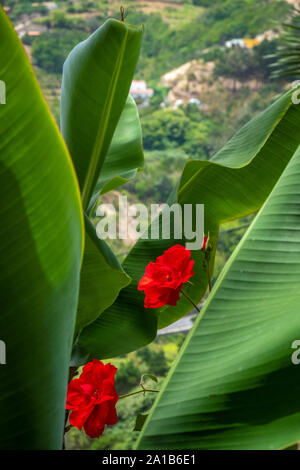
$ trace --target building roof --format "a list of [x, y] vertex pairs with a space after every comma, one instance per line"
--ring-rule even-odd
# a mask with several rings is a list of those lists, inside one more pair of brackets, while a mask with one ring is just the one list
[[144, 95], [146, 94], [151, 95], [155, 92], [154, 91], [153, 89], [130, 89], [130, 93], [133, 94], [140, 95]]
[[253, 38], [255, 39], [250, 39], [244, 38], [243, 41], [247, 48], [252, 48], [260, 44], [261, 41], [259, 39]]

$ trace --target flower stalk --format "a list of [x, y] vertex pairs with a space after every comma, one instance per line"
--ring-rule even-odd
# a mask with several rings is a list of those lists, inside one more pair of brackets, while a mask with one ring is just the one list
[[212, 248], [209, 242], [209, 233], [208, 236], [204, 235], [204, 238], [202, 246], [202, 250], [204, 253], [204, 266], [207, 272], [208, 282], [209, 292], [211, 292], [212, 288], [211, 276], [210, 271], [210, 264], [209, 266], [210, 260], [210, 253]]
[[193, 306], [199, 313], [200, 311], [200, 310], [198, 306], [196, 305], [188, 294], [183, 290], [181, 291], [182, 293]]
[[137, 391], [126, 394], [119, 396], [119, 399], [125, 398], [141, 393], [151, 392], [158, 393], [159, 391], [160, 390], [155, 390], [142, 388], [141, 390], [137, 390]]
[[206, 252], [205, 255], [205, 262], [208, 279], [208, 283], [209, 291], [210, 293], [212, 289], [211, 277], [210, 272], [209, 259], [208, 252]]

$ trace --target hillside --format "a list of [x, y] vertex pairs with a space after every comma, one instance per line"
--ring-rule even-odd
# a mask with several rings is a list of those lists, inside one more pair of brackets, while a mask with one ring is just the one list
[[[173, 148], [175, 144], [189, 156], [201, 156], [207, 158], [247, 119], [262, 108], [267, 100], [281, 89], [282, 83], [273, 82], [270, 78], [269, 62], [264, 57], [275, 52], [280, 31], [280, 22], [291, 15], [291, 1], [279, 0], [189, 0], [185, 1], [125, 0], [126, 21], [135, 24], [144, 24], [145, 30], [141, 54], [135, 79], [145, 80], [154, 93], [147, 109], [141, 108], [141, 113], [147, 150], [160, 151]], [[59, 120], [60, 75], [65, 58], [74, 45], [82, 40], [101, 24], [106, 16], [120, 17], [120, 0], [79, 1], [67, 1], [59, 0], [49, 7], [49, 3], [39, 2], [32, 3], [26, 0], [6, 0], [2, 3], [7, 9], [16, 29], [35, 65], [38, 77], [55, 117]], [[154, 142], [150, 134], [158, 124], [153, 115], [165, 114], [160, 110], [161, 105], [175, 107], [177, 102], [187, 105], [191, 100], [202, 105], [199, 110], [191, 113], [183, 109], [172, 117], [183, 130], [179, 137], [174, 137], [172, 128]], [[238, 40], [248, 41], [246, 48], [225, 48], [226, 44]], [[230, 123], [224, 117], [230, 115]]]
[[[198, 5], [188, 1], [170, 1], [166, 0], [166, 1], [147, 0], [142, 2], [134, 0], [127, 0], [125, 3], [128, 14], [132, 11], [142, 12], [148, 15], [153, 14], [160, 14], [162, 18], [170, 27], [175, 29], [179, 27], [184, 23], [188, 23], [203, 13], [204, 8]], [[118, 0], [113, 0], [109, 2], [109, 10], [111, 15], [118, 10], [120, 3]]]
[[251, 77], [243, 81], [236, 79], [223, 77], [220, 84], [220, 79], [214, 76], [215, 62], [211, 61], [206, 62], [201, 59], [191, 61], [165, 74], [161, 78], [162, 84], [169, 90], [167, 97], [168, 102], [171, 106], [175, 106], [179, 102], [183, 104], [200, 101], [202, 104], [201, 109], [208, 109], [207, 101], [209, 96], [221, 85], [230, 91], [239, 91], [243, 88], [247, 88], [251, 91], [257, 91], [264, 85], [260, 77]]
[[[143, 128], [145, 149], [156, 156], [149, 159], [144, 173], [139, 174], [134, 187], [129, 185], [130, 192], [137, 192], [142, 199], [154, 197], [164, 201], [175, 176], [187, 158], [210, 158], [238, 128], [264, 107], [287, 84], [271, 80], [269, 62], [266, 56], [274, 53], [281, 30], [280, 22], [291, 16], [291, 3], [284, 0], [217, 0], [213, 2], [206, 0], [174, 1], [128, 0], [124, 3], [127, 21], [136, 24], [144, 24], [145, 30], [140, 58], [135, 79], [146, 80], [146, 85], [154, 90], [154, 95], [148, 103], [139, 102]], [[85, 38], [103, 22], [106, 16], [120, 17], [119, 0], [81, 1], [54, 1], [51, 8], [44, 2], [31, 3], [27, 1], [5, 0], [4, 4], [7, 8], [17, 31], [33, 61], [41, 85], [55, 118], [59, 120], [60, 81], [63, 62], [74, 45]], [[175, 157], [172, 173], [166, 171], [153, 188], [153, 172], [160, 167], [160, 161], [168, 152]], [[243, 47], [231, 46], [237, 41], [243, 41]]]

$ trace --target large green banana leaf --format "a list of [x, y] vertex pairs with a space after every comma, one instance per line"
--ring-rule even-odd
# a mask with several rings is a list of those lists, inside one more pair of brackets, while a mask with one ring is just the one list
[[93, 200], [100, 192], [103, 194], [125, 183], [131, 178], [135, 176], [136, 172], [142, 168], [144, 162], [141, 127], [137, 107], [133, 98], [129, 95], [114, 134], [102, 168], [94, 191]]
[[[61, 100], [61, 126], [62, 132], [71, 154], [80, 184], [84, 209], [88, 206], [101, 170], [109, 176], [113, 165], [123, 151], [122, 143], [116, 141], [120, 146], [111, 150], [118, 155], [104, 166], [105, 160], [110, 144], [126, 102], [140, 51], [142, 28], [138, 28], [110, 18], [86, 40], [76, 46], [69, 55], [64, 65]], [[134, 105], [129, 100], [129, 118], [135, 122]], [[125, 171], [133, 169], [125, 160]], [[120, 172], [125, 172], [121, 166]], [[134, 153], [137, 148], [132, 147]]]
[[299, 148], [263, 207], [231, 257], [220, 276], [206, 304], [198, 318], [163, 387], [139, 442], [138, 448], [166, 449], [279, 449], [300, 440], [300, 367], [292, 363], [293, 342], [299, 339], [300, 327], [299, 305], [300, 301], [300, 152]]
[[[248, 123], [209, 161], [191, 161], [186, 164], [180, 183], [177, 199], [180, 204], [203, 202], [205, 209], [205, 232], [210, 234], [210, 238], [213, 246], [211, 273], [213, 269], [213, 263], [219, 229], [222, 223], [248, 215], [258, 210], [276, 183], [282, 172], [300, 143], [300, 108], [292, 104], [291, 97], [294, 92], [290, 91], [277, 100], [267, 109]], [[203, 267], [203, 252], [194, 252], [193, 255], [197, 265], [199, 274], [192, 279], [194, 286], [189, 286], [189, 294], [196, 303], [200, 301], [207, 287], [207, 275]], [[166, 309], [159, 314], [159, 328], [164, 327], [177, 320], [190, 310], [190, 306], [185, 299], [183, 304], [178, 303], [177, 307]]]
[[[212, 245], [211, 267], [212, 271], [220, 223], [252, 213], [259, 209], [272, 189], [300, 143], [300, 107], [292, 104], [291, 99], [292, 92], [287, 92], [262, 113], [245, 125], [219, 153], [210, 161], [192, 161], [187, 164], [183, 173], [178, 190], [170, 201], [186, 204], [205, 204], [205, 233], [209, 232]], [[133, 280], [129, 286], [122, 290], [116, 302], [93, 323], [83, 330], [79, 338], [80, 348], [95, 357], [109, 357], [131, 351], [152, 341], [156, 334], [157, 329], [170, 324], [190, 311], [192, 306], [185, 298], [181, 299], [176, 306], [159, 309], [143, 309], [144, 294], [137, 291], [137, 285], [144, 272], [146, 265], [168, 248], [179, 241], [174, 239], [168, 240], [139, 240], [124, 262], [124, 269]], [[192, 251], [192, 257], [195, 261], [195, 276], [191, 279], [194, 284], [187, 287], [187, 292], [195, 302], [199, 302], [207, 288], [207, 274], [203, 266], [203, 252], [199, 251]], [[137, 329], [138, 324], [142, 329]]]
[[[138, 57], [141, 42], [142, 30], [110, 18], [85, 41], [77, 45], [72, 51], [64, 64], [61, 101], [61, 128], [71, 154], [81, 187], [84, 208], [91, 208], [101, 189], [105, 192], [123, 182], [134, 173], [143, 163], [141, 128], [136, 106], [132, 98], [128, 94]], [[86, 220], [86, 236], [87, 240], [83, 262], [76, 332], [93, 321], [113, 303], [118, 293], [130, 280], [121, 267], [111, 251], [104, 241], [99, 241], [92, 226]]]
[[107, 308], [113, 303], [121, 289], [130, 283], [130, 279], [124, 271], [116, 258], [106, 243], [97, 236], [95, 228], [86, 215], [85, 217], [85, 246], [84, 255], [80, 279], [80, 290], [77, 317], [77, 321], [75, 334], [77, 335], [81, 329], [93, 321]]
[[0, 6], [0, 77], [6, 84], [6, 105], [0, 105], [0, 217], [1, 221], [0, 238], [0, 339], [6, 343], [6, 365], [0, 365], [0, 449], [60, 449], [62, 444], [65, 396], [78, 297], [83, 225], [79, 189], [69, 154], [62, 138], [44, 100], [25, 52], [10, 22]]

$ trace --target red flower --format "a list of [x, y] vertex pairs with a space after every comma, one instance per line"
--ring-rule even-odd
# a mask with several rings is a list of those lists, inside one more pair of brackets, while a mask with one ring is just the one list
[[202, 246], [202, 250], [205, 251], [206, 251], [207, 248], [208, 238], [205, 234]]
[[68, 386], [66, 408], [68, 410], [72, 410], [69, 418], [70, 424], [81, 430], [84, 427], [86, 434], [92, 438], [98, 437], [103, 433], [105, 425], [111, 425], [116, 424], [118, 420], [115, 407], [119, 397], [115, 389], [114, 378], [117, 369], [109, 363], [105, 365], [97, 359], [93, 359], [93, 361], [85, 365], [79, 378], [72, 380]]
[[190, 259], [192, 253], [181, 245], [175, 245], [164, 252], [164, 255], [158, 257], [155, 263], [150, 262], [146, 268], [145, 275], [141, 278], [137, 289], [145, 292], [145, 302], [144, 304], [146, 308], [156, 308], [166, 305], [175, 306], [179, 298], [179, 294], [183, 284], [187, 282], [190, 277], [194, 275], [193, 269], [194, 261]]

